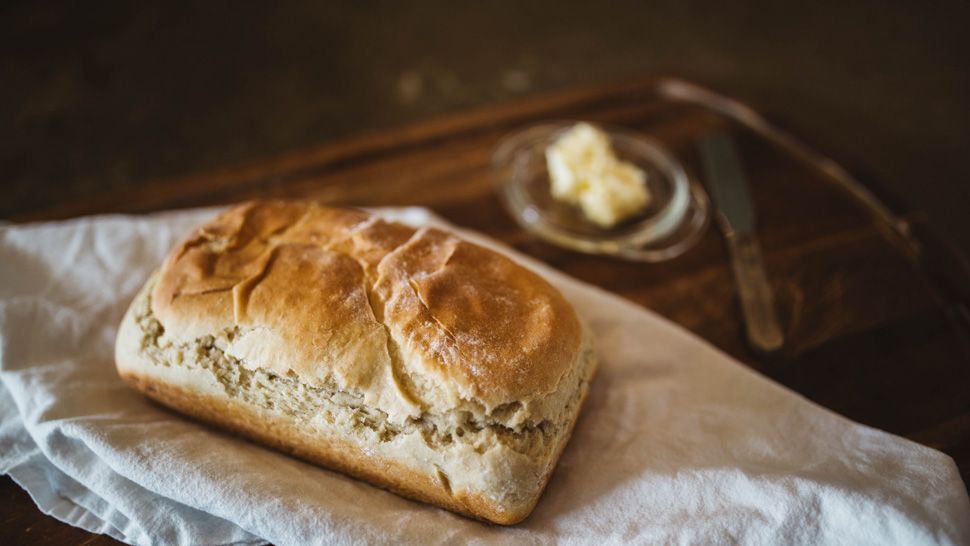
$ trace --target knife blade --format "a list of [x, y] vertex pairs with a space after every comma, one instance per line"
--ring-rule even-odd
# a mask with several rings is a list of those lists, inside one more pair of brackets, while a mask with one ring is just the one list
[[728, 245], [735, 280], [745, 322], [748, 341], [753, 349], [766, 354], [775, 352], [783, 346], [784, 338], [776, 314], [773, 297], [764, 267], [760, 245], [755, 235], [755, 214], [746, 178], [732, 140], [728, 134], [721, 132], [712, 132], [703, 136], [699, 144], [703, 166], [713, 202], [718, 210], [717, 221]]

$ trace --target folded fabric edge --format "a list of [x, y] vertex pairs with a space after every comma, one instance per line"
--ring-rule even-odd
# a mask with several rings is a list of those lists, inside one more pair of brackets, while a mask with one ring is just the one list
[[[62, 522], [96, 534], [103, 534], [130, 544], [154, 544], [156, 540], [101, 496], [63, 470], [47, 457], [23, 423], [19, 408], [0, 374], [0, 420], [3, 438], [16, 443], [18, 448], [15, 457], [0, 460], [0, 474], [7, 475], [28, 494], [34, 504], [41, 512]], [[265, 539], [215, 543], [211, 546], [257, 545], [266, 544]], [[150, 495], [157, 494], [145, 489]]]
[[[3, 425], [2, 429], [4, 443], [17, 448], [13, 456], [0, 461], [0, 473], [8, 476], [27, 493], [37, 508], [43, 513], [61, 521], [93, 533], [108, 535], [117, 540], [133, 543], [146, 543], [120, 529], [80, 500], [78, 493], [87, 494], [94, 505], [106, 504], [102, 499], [89, 491], [58, 469], [43, 456], [36, 444], [23, 426], [19, 411], [4, 384], [0, 382], [0, 421]], [[58, 483], [67, 485], [67, 487], [57, 487]]]
[[[131, 522], [128, 517], [113, 507], [104, 499], [59, 469], [45, 457], [34, 444], [35, 454], [9, 467], [1, 469], [0, 473], [8, 476], [25, 491], [41, 512], [62, 522], [85, 530], [92, 533], [108, 535], [117, 540], [131, 544], [154, 544], [152, 537]], [[251, 541], [218, 542], [218, 546], [266, 545], [266, 540], [258, 539]]]

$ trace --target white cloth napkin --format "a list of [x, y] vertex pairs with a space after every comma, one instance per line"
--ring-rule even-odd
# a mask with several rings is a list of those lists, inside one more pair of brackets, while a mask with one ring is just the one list
[[[66, 522], [134, 544], [310, 543], [638, 543], [863, 544], [970, 543], [970, 500], [953, 461], [942, 453], [849, 421], [752, 372], [698, 338], [646, 310], [505, 249], [497, 248], [539, 272], [557, 286], [587, 319], [598, 337], [602, 365], [573, 437], [546, 492], [531, 518], [512, 528], [486, 525], [411, 501], [197, 424], [152, 404], [127, 389], [115, 375], [112, 353], [116, 327], [132, 296], [176, 241], [214, 211], [199, 210], [142, 217], [95, 217], [56, 223], [0, 228], [0, 469], [24, 487], [42, 510]], [[441, 223], [423, 209], [381, 210], [381, 214], [413, 224]], [[494, 247], [494, 243], [469, 233], [465, 236]]]

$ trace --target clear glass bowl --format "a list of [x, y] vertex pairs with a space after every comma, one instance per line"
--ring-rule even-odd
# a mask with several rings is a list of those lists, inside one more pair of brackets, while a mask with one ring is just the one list
[[492, 159], [498, 191], [511, 214], [524, 229], [552, 243], [583, 252], [612, 255], [638, 261], [655, 262], [671, 259], [692, 247], [704, 232], [709, 222], [709, 200], [702, 186], [688, 175], [678, 161], [658, 143], [641, 135], [618, 128], [597, 126], [609, 135], [614, 151], [619, 158], [633, 163], [645, 172], [651, 199], [647, 206], [634, 216], [607, 230], [587, 220], [578, 207], [555, 200], [550, 193], [550, 182], [544, 151], [577, 122], [556, 122], [533, 126], [506, 137], [497, 146]]

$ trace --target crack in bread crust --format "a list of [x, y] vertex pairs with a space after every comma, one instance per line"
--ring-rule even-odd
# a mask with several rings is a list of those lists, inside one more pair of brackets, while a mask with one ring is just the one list
[[[293, 372], [283, 375], [259, 368], [247, 367], [237, 359], [226, 354], [215, 337], [209, 336], [190, 346], [163, 341], [164, 328], [151, 312], [150, 291], [146, 291], [145, 297], [136, 303], [135, 316], [143, 337], [141, 343], [143, 355], [157, 366], [182, 366], [202, 369], [210, 373], [229, 396], [264, 409], [283, 413], [304, 422], [322, 419], [329, 423], [351, 429], [382, 442], [390, 441], [399, 434], [420, 434], [430, 448], [460, 442], [475, 446], [479, 450], [495, 441], [519, 453], [541, 458], [552, 448], [559, 429], [566, 424], [544, 420], [537, 423], [525, 423], [515, 428], [506, 426], [499, 421], [477, 419], [471, 411], [456, 410], [445, 415], [425, 413], [411, 418], [402, 426], [390, 422], [383, 411], [367, 406], [360, 395], [339, 389], [336, 385], [315, 386], [304, 383]], [[498, 417], [515, 410], [515, 403], [497, 409], [492, 413]], [[238, 327], [225, 331], [225, 338], [230, 341], [240, 333]]]
[[[573, 368], [581, 344], [582, 330], [574, 311], [555, 289], [541, 278], [500, 255], [431, 228], [414, 229], [363, 213], [296, 202], [256, 202], [240, 205], [195, 231], [167, 260], [155, 289], [154, 312], [176, 338], [184, 343], [207, 335], [217, 335], [230, 323], [246, 328], [267, 325], [274, 344], [259, 355], [230, 352], [281, 374], [292, 368], [305, 382], [327, 381], [329, 374], [337, 374], [339, 383], [381, 398], [380, 406], [396, 421], [432, 406], [438, 409], [465, 403], [477, 416], [514, 401], [525, 402], [518, 417], [509, 419], [513, 429], [523, 420], [558, 422], [567, 399], [556, 394]], [[374, 376], [387, 373], [404, 396], [397, 397], [390, 391], [378, 392]], [[350, 367], [349, 355], [363, 355], [370, 367]], [[246, 344], [246, 351], [256, 351], [269, 340]]]
[[310, 203], [256, 202], [239, 206], [197, 230], [174, 251], [133, 302], [119, 332], [116, 351], [119, 373], [135, 388], [166, 405], [283, 450], [439, 506], [498, 523], [515, 523], [527, 515], [539, 498], [570, 435], [597, 364], [591, 334], [559, 292], [540, 277], [503, 256], [433, 228], [414, 229], [359, 212], [324, 208]]

